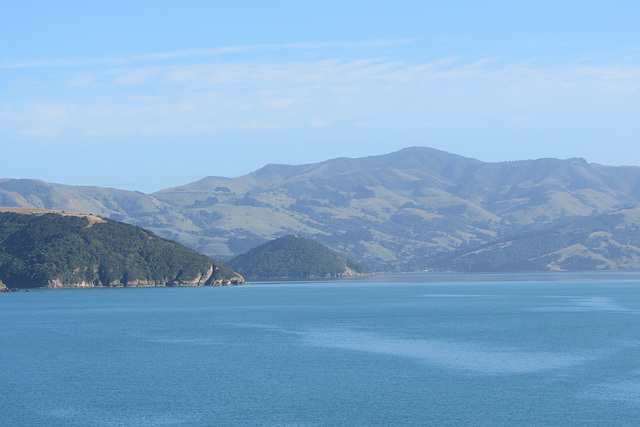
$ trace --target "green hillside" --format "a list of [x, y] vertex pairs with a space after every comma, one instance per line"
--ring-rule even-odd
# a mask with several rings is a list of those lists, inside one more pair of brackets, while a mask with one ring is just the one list
[[32, 213], [0, 212], [0, 280], [9, 288], [65, 287], [120, 286], [200, 286], [242, 283], [242, 278], [225, 266], [177, 243], [160, 238], [152, 233], [132, 225], [85, 215], [73, 215], [58, 213]]
[[332, 278], [351, 277], [371, 274], [367, 268], [352, 260], [331, 250], [318, 242], [291, 235], [268, 242], [252, 250], [229, 261], [229, 265], [249, 279], [298, 278]]

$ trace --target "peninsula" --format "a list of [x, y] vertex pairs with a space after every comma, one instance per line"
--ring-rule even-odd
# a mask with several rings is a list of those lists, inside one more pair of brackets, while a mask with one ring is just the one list
[[153, 233], [136, 226], [92, 215], [39, 209], [1, 208], [0, 213], [0, 282], [8, 289], [82, 287], [197, 286], [234, 285], [245, 283], [244, 279], [226, 266], [206, 256], [172, 241], [158, 237]]

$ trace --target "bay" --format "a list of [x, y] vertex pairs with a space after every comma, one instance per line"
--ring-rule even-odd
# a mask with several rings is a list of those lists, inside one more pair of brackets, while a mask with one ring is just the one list
[[46, 290], [0, 295], [0, 425], [120, 426], [139, 425], [301, 425], [636, 425], [640, 407], [640, 274], [597, 274], [475, 275], [393, 275], [334, 282], [276, 282], [237, 287], [195, 288], [138, 288]]

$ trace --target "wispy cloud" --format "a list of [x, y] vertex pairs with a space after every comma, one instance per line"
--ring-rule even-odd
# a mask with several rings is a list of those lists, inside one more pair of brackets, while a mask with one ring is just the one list
[[117, 55], [89, 58], [56, 58], [25, 60], [8, 60], [0, 62], [0, 69], [35, 68], [51, 68], [58, 67], [65, 68], [91, 66], [99, 65], [114, 66], [145, 62], [151, 62], [171, 60], [181, 60], [222, 56], [243, 53], [254, 53], [270, 51], [316, 50], [327, 49], [387, 48], [410, 43], [412, 39], [387, 39], [385, 40], [370, 40], [349, 42], [339, 41], [291, 43], [285, 44], [264, 44], [193, 49], [165, 52], [134, 55]]
[[[244, 131], [275, 131], [294, 128], [327, 129], [333, 126], [347, 126], [351, 129], [380, 129], [387, 121], [397, 127], [412, 125], [421, 132], [426, 122], [433, 128], [472, 114], [485, 118], [492, 115], [500, 122], [519, 124], [542, 120], [553, 110], [559, 115], [588, 105], [596, 112], [600, 101], [625, 103], [638, 100], [640, 87], [640, 65], [627, 61], [591, 66], [569, 64], [543, 65], [534, 58], [514, 61], [493, 57], [464, 58], [452, 56], [417, 63], [394, 56], [394, 47], [411, 42], [407, 40], [378, 40], [358, 42], [332, 42], [242, 46], [190, 50], [133, 56], [0, 63], [5, 75], [5, 87], [22, 87], [17, 95], [7, 92], [0, 110], [0, 130], [13, 135], [143, 135], [167, 133], [214, 133], [227, 130]], [[264, 52], [269, 50], [280, 51], [315, 50], [315, 55], [287, 55], [276, 58], [260, 55], [234, 57], [233, 53]], [[27, 67], [32, 85], [19, 85]], [[60, 67], [53, 74], [38, 67]], [[349, 50], [367, 48], [355, 54]], [[226, 55], [223, 61], [215, 57]]]

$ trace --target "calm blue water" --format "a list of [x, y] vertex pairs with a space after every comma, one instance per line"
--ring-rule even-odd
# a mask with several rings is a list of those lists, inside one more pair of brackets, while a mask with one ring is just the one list
[[57, 290], [0, 294], [0, 425], [285, 425], [637, 425], [640, 411], [640, 276], [612, 274], [572, 276], [390, 276], [343, 282], [288, 283], [219, 288], [190, 288]]

